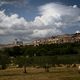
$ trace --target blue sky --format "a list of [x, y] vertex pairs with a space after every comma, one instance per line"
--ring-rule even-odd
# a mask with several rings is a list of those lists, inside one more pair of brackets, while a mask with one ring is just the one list
[[6, 43], [11, 42], [16, 38], [20, 39], [21, 40], [29, 42], [30, 41], [34, 40], [38, 38], [42, 38], [63, 34], [69, 33], [70, 34], [75, 33], [76, 31], [80, 32], [80, 0], [0, 0], [0, 43], [4, 43], [4, 42]]
[[[32, 20], [36, 17], [35, 16], [39, 15], [38, 12], [37, 8], [40, 6], [45, 4], [55, 2], [53, 3], [58, 3], [70, 6], [73, 5], [71, 6], [76, 5], [79, 7], [80, 7], [80, 0], [1, 0], [1, 2], [4, 2], [5, 1], [9, 3], [4, 3], [0, 8], [0, 10], [4, 10], [5, 9], [6, 14], [10, 15], [12, 13], [16, 13], [20, 15], [18, 16], [22, 16], [28, 20]], [[18, 1], [16, 2], [14, 4], [14, 1]], [[24, 3], [21, 3], [22, 2]]]

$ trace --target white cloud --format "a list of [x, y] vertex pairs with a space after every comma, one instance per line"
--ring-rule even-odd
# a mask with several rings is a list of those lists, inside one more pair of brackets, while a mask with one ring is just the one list
[[[38, 10], [39, 8], [39, 12], [40, 16], [36, 16], [34, 20], [32, 21], [28, 21], [22, 17], [18, 17], [20, 16], [17, 14], [13, 14], [10, 16], [6, 15], [5, 12], [6, 11], [0, 11], [0, 39], [3, 35], [5, 38], [7, 38], [7, 42], [9, 38], [9, 40], [12, 40], [14, 38], [19, 38], [23, 40], [31, 40], [35, 38], [48, 37], [54, 35], [56, 35], [64, 33], [64, 29], [67, 28], [65, 29], [69, 28], [68, 29], [73, 26], [74, 26], [75, 23], [75, 27], [77, 24], [80, 30], [80, 23], [79, 25], [80, 19], [80, 10], [75, 4], [73, 7], [59, 4], [51, 3], [50, 3], [39, 7]], [[3, 41], [6, 41], [6, 39], [5, 40]], [[8, 38], [7, 37], [8, 36]]]
[[74, 33], [80, 33], [80, 31], [78, 30]]
[[73, 5], [73, 8], [77, 8], [77, 5]]
[[7, 4], [15, 5], [16, 7], [25, 6], [26, 6], [27, 3], [28, 5], [28, 0], [0, 0], [0, 6]]
[[56, 35], [63, 33], [62, 32], [56, 29], [46, 29], [42, 30], [34, 30], [32, 35], [31, 36], [35, 38], [41, 38], [53, 36], [53, 34]]
[[5, 15], [4, 11], [0, 11], [0, 27], [10, 29], [10, 28], [23, 29], [26, 27], [24, 26], [28, 24], [27, 23], [25, 19], [21, 17], [20, 19], [19, 16], [16, 14], [14, 14], [10, 16]]
[[[51, 3], [49, 4], [44, 5], [40, 7], [39, 8], [40, 12], [42, 21], [45, 23], [43, 24], [49, 25], [50, 24], [54, 24], [55, 22], [60, 23], [61, 22], [68, 23], [75, 22], [78, 18], [80, 15], [80, 9], [78, 8], [76, 8], [76, 9], [69, 6], [62, 5], [60, 4]], [[74, 4], [74, 6], [75, 6], [75, 5]]]

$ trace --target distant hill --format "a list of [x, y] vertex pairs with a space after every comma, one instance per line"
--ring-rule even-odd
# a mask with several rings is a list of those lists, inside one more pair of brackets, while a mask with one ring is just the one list
[[33, 44], [34, 46], [42, 44], [55, 44], [68, 43], [80, 42], [80, 33], [76, 33], [74, 34], [67, 34], [55, 36], [52, 36], [48, 38], [44, 38], [36, 40], [33, 41]]

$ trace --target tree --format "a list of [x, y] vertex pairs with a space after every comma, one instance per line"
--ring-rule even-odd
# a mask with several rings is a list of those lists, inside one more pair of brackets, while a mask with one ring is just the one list
[[0, 64], [2, 67], [2, 69], [6, 69], [8, 65], [9, 63], [10, 65], [10, 57], [6, 54], [4, 50], [2, 51], [0, 51]]
[[33, 62], [32, 60], [33, 65], [39, 66], [45, 69], [46, 72], [49, 72], [49, 68], [52, 66], [50, 66], [52, 63], [52, 58], [48, 56], [36, 56], [32, 57]]
[[30, 57], [28, 56], [17, 56], [15, 59], [15, 64], [19, 65], [19, 67], [23, 67], [24, 73], [27, 73], [26, 67], [31, 65], [31, 61], [32, 61]]

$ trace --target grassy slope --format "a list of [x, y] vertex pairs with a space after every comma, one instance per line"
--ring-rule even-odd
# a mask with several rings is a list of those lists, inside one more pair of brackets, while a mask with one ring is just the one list
[[25, 74], [23, 73], [23, 69], [14, 69], [0, 70], [0, 80], [80, 80], [80, 75], [77, 71], [77, 70], [73, 68], [74, 69], [61, 68], [57, 68], [53, 69], [55, 68], [50, 69], [50, 72], [48, 73], [45, 72], [44, 69], [39, 69], [31, 68], [27, 68], [28, 72], [29, 73]]

